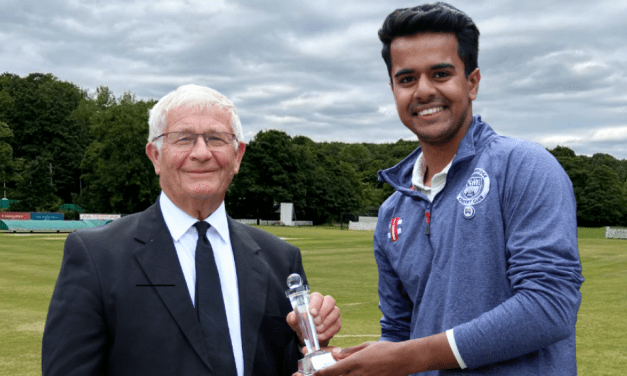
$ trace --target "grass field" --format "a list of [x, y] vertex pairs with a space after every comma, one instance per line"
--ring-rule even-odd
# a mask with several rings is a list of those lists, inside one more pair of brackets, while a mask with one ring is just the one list
[[[65, 235], [51, 234], [23, 235], [0, 234], [0, 376], [40, 375], [41, 339], [48, 306], [60, 265]], [[328, 228], [303, 228], [263, 227], [263, 229], [284, 238], [301, 249], [311, 290], [335, 296], [342, 313], [343, 327], [332, 343], [338, 346], [350, 346], [378, 338], [380, 313], [377, 307], [377, 273], [372, 251], [372, 232], [350, 231]], [[604, 229], [579, 229], [579, 249], [586, 280], [581, 289], [583, 301], [578, 317], [577, 327], [578, 365], [580, 375], [624, 375], [627, 364], [627, 240], [604, 240]]]

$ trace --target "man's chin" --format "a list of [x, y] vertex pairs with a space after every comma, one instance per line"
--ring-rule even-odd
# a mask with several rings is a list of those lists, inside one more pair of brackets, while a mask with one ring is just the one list
[[218, 199], [223, 201], [226, 191], [221, 191], [215, 187], [210, 187], [206, 186], [193, 187], [192, 189], [187, 190], [186, 195], [190, 198], [196, 200], [202, 200], [202, 201]]
[[217, 195], [215, 191], [197, 190], [193, 190], [188, 193], [188, 196], [193, 199], [198, 200], [210, 200], [216, 197]]

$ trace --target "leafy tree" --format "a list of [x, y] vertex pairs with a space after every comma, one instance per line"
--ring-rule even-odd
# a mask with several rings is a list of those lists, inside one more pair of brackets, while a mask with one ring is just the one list
[[306, 191], [304, 171], [299, 167], [306, 162], [293, 146], [291, 138], [284, 132], [273, 130], [260, 132], [249, 142], [239, 171], [227, 193], [227, 208], [232, 215], [243, 218], [248, 217], [266, 219], [278, 219], [278, 205], [282, 202], [293, 202], [296, 208], [302, 208]]
[[626, 166], [618, 160], [612, 156], [607, 154], [601, 153], [596, 153], [591, 157], [590, 161], [593, 166], [599, 166], [603, 165], [608, 167], [617, 174], [618, 179], [622, 182], [627, 179], [627, 173]]
[[[326, 150], [306, 137], [300, 136], [293, 139], [282, 131], [270, 130], [259, 132], [248, 145], [239, 172], [227, 193], [227, 208], [232, 215], [238, 217], [249, 217], [267, 219], [278, 219], [278, 207], [281, 202], [294, 202], [297, 219], [313, 220], [315, 224], [339, 220], [342, 212], [359, 209], [361, 190], [359, 179], [352, 165], [337, 159], [336, 155], [342, 146], [337, 145], [327, 146]], [[330, 154], [327, 149], [335, 149]]]
[[626, 226], [627, 228], [627, 182], [626, 180], [623, 184], [622, 190], [623, 206], [624, 210], [623, 211], [623, 217], [620, 223], [622, 226]]
[[52, 167], [53, 157], [49, 152], [45, 151], [33, 159], [27, 161], [20, 181], [17, 186], [20, 202], [16, 204], [11, 205], [11, 209], [19, 211], [54, 212], [58, 211], [62, 201], [58, 196], [54, 194], [55, 188], [53, 180]]
[[12, 94], [14, 86], [21, 82], [20, 77], [13, 74], [5, 73], [0, 76], [0, 122], [10, 122], [15, 116], [14, 112], [15, 104]]
[[17, 170], [19, 170], [20, 161], [14, 161], [13, 156], [13, 149], [8, 141], [13, 137], [13, 133], [7, 124], [3, 122], [0, 122], [0, 177], [3, 188], [6, 187], [6, 183], [9, 182], [9, 195], [12, 199], [14, 197], [11, 191], [12, 183], [20, 179]]
[[[88, 94], [72, 83], [60, 81], [52, 74], [32, 73], [25, 77], [5, 73], [0, 75], [0, 178], [7, 182], [7, 189], [12, 199], [24, 199], [19, 207], [23, 210], [56, 210], [61, 202], [79, 204], [90, 211], [127, 213], [141, 210], [153, 203], [159, 191], [158, 178], [144, 151], [146, 142], [148, 109], [154, 105], [155, 101], [137, 101], [132, 93], [126, 93], [117, 99], [106, 85], [98, 87], [94, 93]], [[297, 218], [321, 223], [339, 220], [343, 212], [373, 212], [394, 191], [391, 187], [378, 181], [377, 172], [395, 165], [418, 147], [418, 142], [401, 140], [392, 144], [351, 144], [336, 142], [317, 143], [304, 136], [289, 137], [285, 132], [269, 130], [258, 133], [248, 145], [239, 173], [227, 193], [227, 209], [232, 216], [269, 219], [278, 218], [279, 202], [294, 202]], [[618, 160], [610, 155], [599, 153], [592, 156], [577, 155], [570, 148], [559, 146], [550, 151], [560, 163], [572, 181], [578, 208], [578, 224], [588, 226], [627, 224], [627, 160]]]
[[577, 216], [579, 225], [585, 222], [584, 215], [579, 204], [583, 198], [585, 190], [589, 182], [590, 176], [590, 170], [585, 167], [586, 161], [580, 157], [576, 157], [573, 151], [564, 147], [558, 147], [555, 149], [549, 150], [556, 158], [569, 177], [573, 186], [575, 197], [578, 204]]
[[306, 214], [310, 218], [319, 223], [335, 221], [341, 221], [341, 213], [355, 211], [359, 209], [362, 196], [362, 188], [356, 172], [351, 164], [328, 157], [319, 159], [314, 174], [312, 174], [311, 189], [307, 197], [308, 204], [306, 210]]
[[574, 151], [571, 149], [567, 147], [559, 146], [557, 146], [553, 149], [548, 151], [559, 160], [559, 158], [573, 158], [576, 156]]
[[7, 141], [13, 137], [13, 133], [7, 124], [3, 122], [0, 122], [0, 169], [2, 170], [3, 178], [7, 172], [8, 174], [8, 167], [12, 164], [13, 158], [13, 151], [11, 145]]
[[81, 195], [76, 198], [77, 203], [91, 212], [131, 213], [143, 210], [155, 202], [160, 190], [158, 178], [150, 161], [144, 152], [148, 134], [148, 110], [154, 106], [154, 101], [137, 101], [132, 93], [125, 93], [114, 105], [110, 101], [95, 103], [99, 109], [92, 118], [92, 142], [85, 152], [81, 165], [83, 172], [84, 188]]
[[[51, 74], [33, 73], [24, 78], [9, 74], [0, 75], [0, 102], [7, 106], [0, 110], [0, 115], [10, 126], [14, 136], [11, 141], [14, 157], [25, 159], [26, 182], [21, 186], [25, 191], [20, 190], [19, 195], [24, 197], [35, 194], [41, 197], [54, 197], [69, 202], [71, 198], [71, 193], [79, 190], [80, 163], [86, 144], [84, 136], [89, 130], [72, 119], [72, 113], [86, 97], [84, 92], [73, 84], [59, 80]], [[47, 168], [49, 176], [51, 165], [53, 185], [49, 184], [49, 179], [38, 179], [34, 172]], [[47, 166], [39, 166], [45, 161]]]
[[578, 202], [578, 219], [580, 218], [579, 225], [596, 227], [617, 225], [623, 221], [624, 213], [627, 202], [624, 201], [623, 185], [619, 182], [617, 174], [605, 165], [601, 165], [594, 168], [589, 178], [585, 188]]

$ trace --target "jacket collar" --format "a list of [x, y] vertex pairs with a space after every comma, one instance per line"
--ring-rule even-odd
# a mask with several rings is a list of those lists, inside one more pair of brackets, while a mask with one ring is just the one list
[[[482, 121], [480, 116], [478, 115], [473, 117], [471, 124], [459, 145], [451, 166], [452, 171], [457, 164], [464, 160], [474, 157], [486, 145], [497, 135], [490, 126]], [[411, 189], [411, 180], [414, 166], [418, 157], [422, 152], [421, 148], [419, 147], [411, 153], [411, 154], [396, 165], [392, 167], [378, 172], [378, 177], [379, 181], [387, 183], [403, 194], [412, 196], [421, 194]]]

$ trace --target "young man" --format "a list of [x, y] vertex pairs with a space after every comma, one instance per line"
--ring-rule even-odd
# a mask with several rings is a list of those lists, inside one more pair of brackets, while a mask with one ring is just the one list
[[578, 254], [575, 199], [570, 181], [558, 162], [541, 146], [527, 141], [499, 136], [478, 116], [473, 117], [472, 104], [477, 95], [481, 76], [477, 64], [479, 30], [468, 16], [448, 4], [439, 3], [397, 10], [388, 16], [379, 32], [392, 90], [401, 122], [418, 136], [420, 147], [395, 167], [379, 172], [379, 179], [393, 186], [397, 191], [381, 206], [374, 239], [375, 257], [378, 264], [381, 313], [381, 340], [336, 352], [339, 362], [315, 375], [406, 375], [432, 370], [424, 374], [505, 375], [576, 375], [575, 324], [581, 297], [579, 289], [583, 281]]

